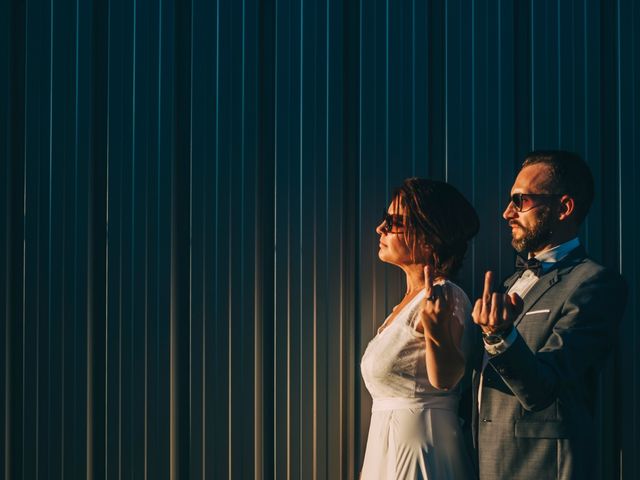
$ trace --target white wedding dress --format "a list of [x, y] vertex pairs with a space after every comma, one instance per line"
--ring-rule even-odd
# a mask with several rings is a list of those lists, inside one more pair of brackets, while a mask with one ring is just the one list
[[[424, 294], [424, 289], [402, 309], [388, 326], [383, 325], [367, 347], [361, 362], [361, 371], [365, 384], [373, 399], [371, 421], [361, 476], [361, 480], [402, 480], [407, 479], [464, 480], [475, 477], [464, 443], [457, 411], [459, 397], [456, 389], [445, 391], [435, 389], [427, 380], [424, 336], [415, 329], [419, 321], [419, 314]], [[471, 306], [468, 298], [460, 287], [448, 281], [453, 296], [455, 320], [463, 324], [470, 315]]]

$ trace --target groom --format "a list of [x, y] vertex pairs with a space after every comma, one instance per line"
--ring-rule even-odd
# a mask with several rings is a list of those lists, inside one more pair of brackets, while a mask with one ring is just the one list
[[512, 479], [588, 479], [594, 476], [594, 441], [593, 405], [596, 397], [595, 374], [603, 365], [615, 341], [626, 298], [626, 286], [621, 276], [590, 259], [578, 239], [578, 230], [589, 210], [594, 193], [593, 178], [586, 163], [576, 154], [562, 151], [539, 151], [527, 156], [511, 190], [511, 197], [503, 216], [511, 229], [512, 245], [519, 254], [516, 270], [497, 291], [492, 290], [493, 272], [486, 273], [483, 296], [475, 304], [472, 316], [482, 333], [474, 366], [474, 442], [478, 452], [479, 476], [481, 480]]

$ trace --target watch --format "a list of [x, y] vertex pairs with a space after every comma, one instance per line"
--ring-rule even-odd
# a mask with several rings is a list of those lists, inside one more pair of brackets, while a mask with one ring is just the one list
[[495, 345], [501, 342], [511, 333], [513, 329], [513, 324], [507, 329], [502, 331], [490, 332], [482, 332], [484, 342], [488, 345]]

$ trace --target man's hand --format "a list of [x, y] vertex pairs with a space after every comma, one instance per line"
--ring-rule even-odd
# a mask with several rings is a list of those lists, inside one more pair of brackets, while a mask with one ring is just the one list
[[506, 331], [511, 328], [515, 320], [522, 311], [523, 305], [522, 299], [516, 294], [500, 294], [492, 292], [493, 272], [487, 271], [485, 275], [484, 289], [482, 297], [475, 302], [474, 308], [472, 313], [473, 321], [482, 328], [483, 332], [488, 333], [497, 333]]

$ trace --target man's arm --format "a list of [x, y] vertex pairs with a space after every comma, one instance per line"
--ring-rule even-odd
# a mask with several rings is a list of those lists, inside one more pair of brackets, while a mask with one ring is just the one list
[[617, 328], [626, 300], [626, 286], [622, 278], [614, 272], [602, 270], [579, 284], [569, 296], [563, 305], [559, 318], [544, 346], [536, 353], [531, 351], [521, 336], [517, 337], [514, 343], [502, 353], [491, 357], [489, 361], [515, 395], [526, 410], [537, 411], [546, 408], [556, 399], [562, 386], [579, 381], [588, 369], [603, 362], [613, 346], [617, 333]]

